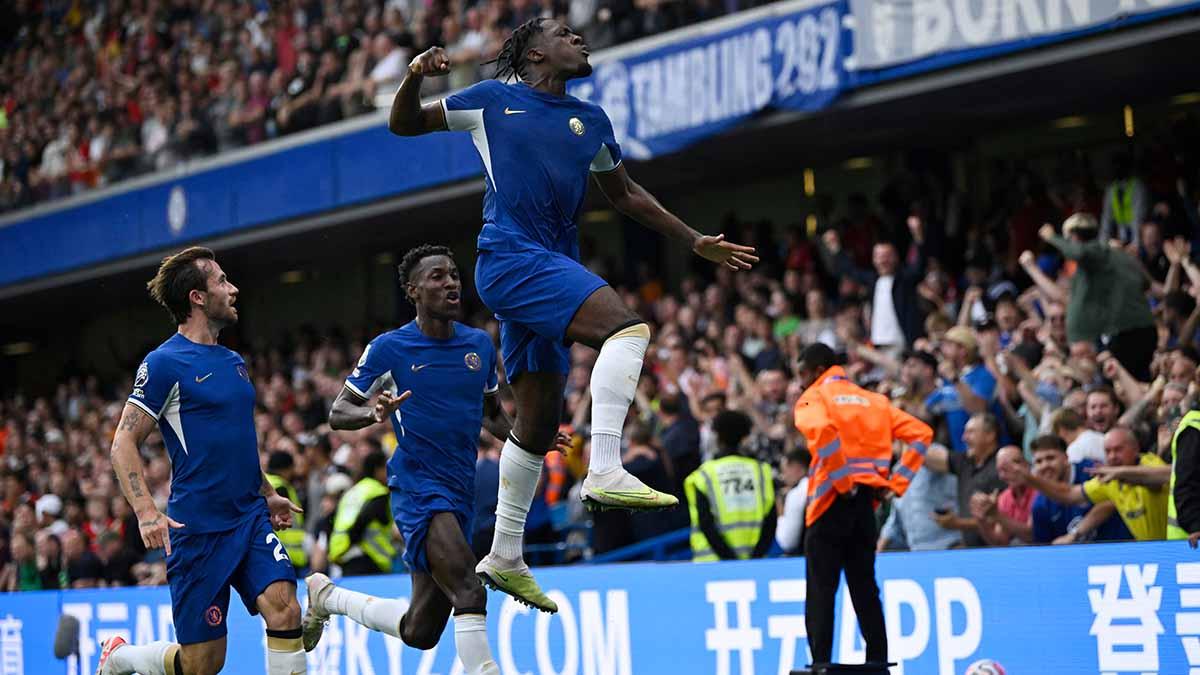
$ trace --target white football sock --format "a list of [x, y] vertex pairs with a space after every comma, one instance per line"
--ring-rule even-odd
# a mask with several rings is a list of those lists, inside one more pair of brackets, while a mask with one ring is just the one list
[[367, 628], [400, 638], [400, 622], [407, 609], [407, 603], [397, 600], [380, 598], [334, 586], [324, 598], [323, 603], [325, 610], [333, 614], [343, 615]]
[[504, 444], [501, 454], [499, 470], [500, 477], [496, 513], [496, 521], [491, 552], [502, 559], [517, 560], [524, 558], [522, 542], [526, 519], [539, 480], [544, 457], [524, 450], [510, 437]]
[[593, 369], [590, 386], [592, 398], [591, 430], [592, 434], [589, 472], [607, 472], [621, 467], [621, 436], [630, 405], [633, 401], [650, 336], [647, 324], [640, 323], [619, 331], [603, 343]]
[[491, 655], [487, 637], [486, 616], [482, 614], [462, 614], [454, 616], [455, 643], [458, 655], [467, 675], [500, 675], [500, 670]]
[[307, 661], [301, 638], [284, 638], [268, 636], [267, 640], [268, 646], [268, 675], [305, 675], [307, 671]]
[[157, 641], [144, 645], [127, 644], [118, 648], [111, 653], [106, 663], [102, 675], [174, 675], [174, 656], [178, 649], [178, 645], [163, 641]]

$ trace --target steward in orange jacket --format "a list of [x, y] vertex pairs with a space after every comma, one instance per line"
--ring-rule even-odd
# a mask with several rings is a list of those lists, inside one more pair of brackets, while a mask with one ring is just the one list
[[[806, 623], [814, 664], [830, 663], [832, 651], [835, 593], [843, 570], [866, 645], [866, 662], [880, 664], [887, 662], [887, 638], [874, 568], [877, 532], [874, 513], [877, 495], [887, 491], [902, 495], [921, 466], [933, 432], [925, 423], [892, 406], [887, 398], [850, 383], [830, 348], [818, 342], [803, 349], [798, 364], [798, 376], [805, 389], [795, 408], [795, 426], [805, 436], [812, 459], [809, 475], [805, 547], [807, 574]], [[907, 443], [896, 467], [892, 468], [894, 440]]]

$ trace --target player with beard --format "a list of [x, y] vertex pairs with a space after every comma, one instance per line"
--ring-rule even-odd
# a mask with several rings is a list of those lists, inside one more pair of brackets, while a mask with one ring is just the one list
[[[302, 648], [295, 571], [274, 530], [290, 528], [291, 514], [302, 510], [277, 493], [260, 468], [254, 416], [255, 392], [242, 357], [217, 343], [218, 332], [237, 321], [238, 288], [229, 281], [210, 249], [194, 246], [164, 259], [148, 286], [151, 296], [172, 314], [179, 331], [146, 356], [139, 368], [112, 445], [111, 462], [125, 496], [135, 512], [146, 549], [165, 548], [173, 616], [178, 644], [163, 641], [133, 646], [120, 637], [109, 638], [103, 646], [96, 675], [214, 675], [222, 669], [226, 657], [227, 612], [232, 585], [251, 614], [261, 613], [267, 626], [267, 675], [306, 674], [306, 657]], [[172, 463], [171, 493], [166, 515], [158, 511], [146, 482], [139, 448], [157, 424]]]
[[[308, 609], [303, 623], [305, 649], [315, 648], [329, 615], [340, 614], [366, 627], [400, 638], [404, 643], [425, 651], [437, 644], [453, 611], [456, 648], [467, 675], [499, 675], [499, 670], [491, 655], [486, 632], [486, 592], [474, 572], [476, 560], [467, 538], [474, 512], [474, 483], [479, 433], [482, 425], [498, 438], [506, 438], [513, 426], [498, 401], [497, 353], [488, 333], [457, 322], [461, 315], [461, 281], [449, 248], [424, 245], [407, 252], [398, 270], [408, 299], [416, 306], [416, 320], [371, 340], [331, 408], [330, 424], [334, 429], [355, 430], [390, 420], [398, 445], [386, 468], [392, 515], [405, 543], [404, 559], [411, 571], [412, 593], [408, 608], [399, 600], [377, 598], [338, 587], [323, 573], [308, 576]], [[367, 554], [373, 542], [369, 534], [359, 544]]]
[[552, 447], [559, 426], [571, 342], [580, 342], [599, 351], [591, 376], [591, 460], [579, 494], [589, 509], [657, 510], [677, 506], [678, 498], [650, 489], [621, 466], [621, 437], [650, 339], [649, 325], [628, 308], [613, 289], [579, 262], [578, 222], [590, 174], [616, 209], [649, 228], [685, 244], [697, 255], [733, 270], [749, 269], [757, 259], [753, 248], [724, 241], [724, 235], [704, 236], [673, 215], [626, 173], [611, 122], [601, 107], [566, 94], [566, 82], [592, 74], [583, 37], [557, 21], [537, 17], [517, 27], [496, 56], [497, 80], [482, 81], [439, 102], [421, 106], [420, 89], [423, 77], [448, 74], [451, 65], [444, 50], [435, 47], [414, 58], [392, 104], [389, 130], [408, 137], [442, 130], [470, 132], [486, 173], [482, 229], [478, 238], [475, 283], [482, 300], [500, 321], [502, 359], [516, 400], [517, 419], [501, 453], [495, 532], [491, 551], [475, 568], [483, 582], [545, 612], [557, 611], [555, 603], [541, 591], [524, 561], [522, 535], [546, 452]]

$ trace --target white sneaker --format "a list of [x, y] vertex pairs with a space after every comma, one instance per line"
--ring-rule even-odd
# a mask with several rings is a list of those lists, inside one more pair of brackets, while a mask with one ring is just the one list
[[330, 615], [324, 608], [323, 602], [334, 587], [334, 583], [325, 574], [315, 573], [308, 576], [305, 581], [307, 589], [307, 606], [305, 614], [302, 620], [302, 642], [305, 652], [311, 652], [319, 642]]

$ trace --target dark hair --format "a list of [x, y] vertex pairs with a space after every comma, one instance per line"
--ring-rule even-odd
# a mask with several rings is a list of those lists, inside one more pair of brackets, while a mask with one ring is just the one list
[[211, 249], [193, 246], [163, 259], [155, 275], [147, 284], [147, 288], [152, 298], [159, 304], [166, 308], [177, 324], [185, 324], [191, 312], [190, 292], [194, 290], [206, 291], [208, 272], [195, 262], [202, 260], [215, 260], [215, 254]]
[[270, 454], [267, 464], [267, 472], [275, 474], [282, 471], [291, 470], [294, 466], [294, 460], [291, 453], [283, 451], [275, 451]]
[[972, 415], [970, 419], [978, 419], [987, 428], [989, 432], [998, 436], [1000, 432], [999, 422], [996, 416], [989, 412], [983, 412]]
[[542, 22], [547, 19], [536, 17], [530, 19], [518, 26], [504, 42], [500, 50], [495, 58], [485, 63], [496, 63], [495, 78], [506, 81], [515, 76], [519, 79], [523, 79], [525, 75], [526, 59], [526, 53], [533, 37], [542, 33]]
[[750, 417], [741, 412], [733, 410], [724, 410], [716, 415], [712, 423], [713, 429], [717, 437], [719, 446], [723, 450], [728, 449], [732, 450], [737, 448], [745, 437], [749, 435], [752, 429], [752, 421]]
[[[448, 247], [440, 245], [423, 244], [408, 251], [404, 256], [398, 268], [400, 282], [405, 285], [412, 282], [411, 276], [421, 261], [426, 258], [437, 256], [445, 256], [453, 260], [453, 253]], [[408, 297], [406, 292], [405, 297]]]
[[1116, 394], [1114, 389], [1106, 384], [1099, 384], [1086, 388], [1086, 390], [1088, 399], [1093, 394], [1097, 394], [1098, 393], [1107, 396], [1114, 407], [1120, 408], [1120, 402]]
[[676, 416], [680, 415], [683, 410], [683, 403], [681, 397], [675, 393], [663, 394], [659, 401], [659, 407], [661, 412], [669, 415]]
[[1067, 453], [1067, 445], [1061, 437], [1051, 434], [1037, 436], [1030, 444], [1031, 453], [1040, 450], [1045, 450], [1049, 449], [1056, 450]]
[[806, 346], [801, 352], [796, 362], [802, 367], [817, 369], [822, 372], [837, 364], [836, 356], [832, 349], [823, 343], [817, 342]]
[[381, 451], [371, 451], [363, 460], [361, 478], [373, 477], [377, 471], [387, 463], [387, 456]]
[[811, 463], [811, 456], [805, 447], [795, 447], [787, 452], [784, 456], [784, 458], [788, 463], [797, 464], [801, 464], [807, 468]]

